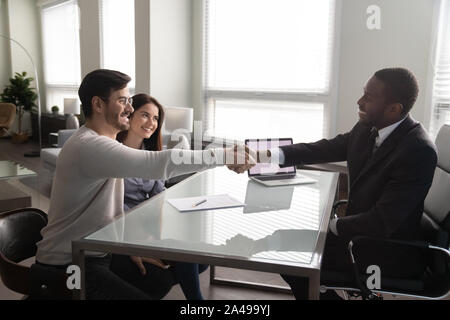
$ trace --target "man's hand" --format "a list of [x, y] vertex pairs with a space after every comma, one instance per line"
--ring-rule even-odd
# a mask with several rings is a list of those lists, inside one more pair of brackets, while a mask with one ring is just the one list
[[272, 160], [271, 157], [272, 156], [270, 150], [261, 150], [256, 152], [257, 154], [255, 157], [256, 160], [257, 158], [257, 163], [271, 163]]
[[163, 269], [166, 269], [170, 267], [169, 265], [165, 265], [161, 260], [157, 259], [144, 257], [130, 256], [130, 259], [136, 264], [140, 271], [142, 275], [146, 275], [146, 270], [144, 264], [144, 262], [150, 263]]
[[237, 145], [232, 148], [225, 149], [226, 157], [226, 163], [228, 168], [233, 171], [237, 173], [243, 173], [251, 168], [256, 165], [256, 161], [257, 153], [253, 150], [245, 146], [239, 146]]

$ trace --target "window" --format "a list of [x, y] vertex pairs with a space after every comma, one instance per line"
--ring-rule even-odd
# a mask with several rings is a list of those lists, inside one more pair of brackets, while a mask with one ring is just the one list
[[314, 1], [300, 0], [205, 0], [204, 71], [204, 89], [205, 103], [204, 122], [206, 126], [206, 135], [240, 141], [249, 138], [294, 137], [294, 142], [319, 140], [328, 132], [328, 115], [331, 102], [330, 92], [331, 66], [334, 28], [335, 0]]
[[134, 0], [101, 0], [101, 28], [102, 50], [102, 64], [103, 68], [112, 69], [128, 74], [132, 79], [129, 85], [131, 91], [135, 86], [135, 23]]
[[43, 46], [45, 77], [45, 83], [47, 98], [47, 109], [50, 109], [52, 105], [57, 105], [63, 113], [63, 98], [76, 98], [81, 79], [79, 32], [78, 6], [76, 1], [66, 1], [55, 5], [44, 6], [41, 11], [42, 23]]
[[433, 93], [433, 106], [430, 132], [431, 132], [433, 136], [436, 136], [440, 128], [445, 124], [450, 124], [450, 41], [447, 40], [450, 38], [450, 0], [443, 0], [441, 4], [441, 8], [440, 12], [437, 53], [436, 59], [434, 80]]

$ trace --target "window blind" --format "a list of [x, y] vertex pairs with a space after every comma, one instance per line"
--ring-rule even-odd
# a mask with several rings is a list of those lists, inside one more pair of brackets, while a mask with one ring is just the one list
[[60, 108], [60, 112], [64, 114], [63, 105], [64, 98], [76, 98], [81, 79], [80, 41], [79, 40], [79, 10], [77, 1], [72, 0], [70, 1], [60, 1], [49, 3], [41, 7], [42, 35], [43, 53], [46, 96], [46, 102], [47, 110], [56, 105]]
[[330, 70], [330, 47], [333, 37], [332, 17], [333, 13], [333, 1], [284, 0], [208, 0], [208, 7], [208, 88], [215, 89], [276, 91], [328, 93]]
[[438, 40], [433, 92], [433, 115], [431, 124], [431, 131], [433, 135], [436, 135], [441, 126], [445, 124], [450, 124], [450, 40], [450, 0], [442, 0], [441, 5], [439, 24]]
[[59, 86], [63, 85], [70, 86], [74, 86], [79, 85], [81, 76], [80, 65], [79, 23], [78, 12], [78, 6], [76, 1], [67, 1], [53, 6], [43, 7], [41, 12], [42, 16], [43, 46], [45, 70], [45, 79], [47, 84]]
[[249, 137], [249, 133], [265, 136], [289, 131], [291, 136], [298, 128], [284, 126], [294, 118], [301, 119], [308, 126], [308, 130], [299, 130], [297, 140], [321, 139], [328, 128], [327, 122], [329, 110], [332, 61], [332, 51], [334, 38], [335, 0], [312, 1], [304, 0], [205, 0], [204, 17], [204, 87], [205, 105], [203, 117], [206, 135], [230, 139], [241, 140]]

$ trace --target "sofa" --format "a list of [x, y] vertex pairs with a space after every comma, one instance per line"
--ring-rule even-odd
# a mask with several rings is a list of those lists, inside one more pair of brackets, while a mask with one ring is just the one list
[[64, 144], [77, 129], [65, 129], [63, 130], [59, 130], [58, 133], [57, 143], [57, 147], [53, 148], [43, 148], [41, 151], [41, 162], [43, 166], [53, 172], [56, 168], [56, 161], [58, 156], [61, 149]]

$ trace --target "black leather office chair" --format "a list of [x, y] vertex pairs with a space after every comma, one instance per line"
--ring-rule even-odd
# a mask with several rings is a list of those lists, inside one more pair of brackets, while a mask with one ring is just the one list
[[[343, 290], [351, 295], [358, 295], [366, 299], [381, 299], [383, 293], [407, 297], [433, 299], [440, 299], [448, 297], [450, 285], [450, 256], [449, 245], [450, 223], [450, 199], [449, 195], [450, 185], [450, 125], [443, 125], [436, 139], [436, 144], [438, 151], [438, 163], [434, 177], [433, 182], [425, 201], [424, 210], [421, 227], [425, 242], [412, 242], [393, 240], [376, 239], [368, 237], [356, 237], [350, 241], [348, 248], [354, 268], [353, 273], [331, 272], [322, 272], [321, 277], [321, 293], [331, 289], [336, 290]], [[381, 272], [381, 288], [377, 290], [368, 290], [366, 282], [369, 275], [365, 274], [365, 270], [358, 270], [358, 256], [357, 251], [368, 245], [375, 246], [381, 250], [385, 246], [394, 246], [416, 248], [425, 252], [424, 256], [426, 267], [425, 271], [422, 275], [412, 278], [394, 278], [384, 277]], [[342, 199], [333, 206], [335, 210], [347, 201]]]
[[41, 266], [34, 264], [30, 267], [20, 265], [19, 263], [31, 257], [35, 256], [37, 250], [36, 243], [42, 239], [40, 232], [43, 227], [47, 225], [47, 215], [39, 209], [29, 208], [8, 211], [0, 214], [0, 276], [5, 286], [14, 291], [26, 295], [28, 299], [69, 299], [73, 294], [66, 288], [66, 275], [64, 271], [58, 272], [53, 272]]

